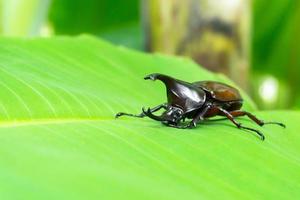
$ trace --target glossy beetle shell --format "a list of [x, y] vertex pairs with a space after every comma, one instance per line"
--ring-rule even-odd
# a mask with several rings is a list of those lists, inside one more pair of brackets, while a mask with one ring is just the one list
[[206, 95], [205, 91], [201, 88], [192, 85], [192, 84], [183, 81], [178, 80], [174, 81], [173, 81], [166, 85], [167, 92], [168, 102], [170, 105], [178, 107], [182, 109], [185, 113], [190, 112], [201, 107], [205, 102], [206, 100]]
[[237, 89], [226, 84], [212, 81], [201, 81], [192, 83], [194, 86], [201, 88], [207, 92], [209, 92], [212, 98], [216, 99], [216, 100], [224, 102], [229, 101], [242, 101], [242, 98], [238, 90]]

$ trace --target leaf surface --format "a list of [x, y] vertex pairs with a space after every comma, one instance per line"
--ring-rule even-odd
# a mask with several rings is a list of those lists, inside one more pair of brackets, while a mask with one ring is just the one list
[[0, 39], [0, 157], [0, 199], [7, 199], [176, 199], [260, 199], [291, 199], [299, 196], [300, 164], [299, 156], [300, 151], [299, 138], [299, 112], [261, 112], [255, 111], [255, 106], [245, 94], [245, 109], [253, 112], [262, 119], [280, 121], [287, 124], [287, 129], [275, 126], [258, 127], [247, 119], [238, 119], [246, 125], [258, 129], [266, 134], [266, 141], [262, 142], [252, 133], [237, 129], [229, 121], [206, 122], [191, 130], [180, 130], [166, 127], [157, 122], [147, 119], [123, 118], [115, 121], [114, 114], [120, 111], [135, 113], [140, 112], [142, 106], [152, 107], [165, 101], [165, 89], [161, 83], [142, 80], [145, 75], [155, 72], [167, 74], [183, 80], [194, 81], [208, 79], [233, 84], [223, 76], [210, 73], [189, 60], [155, 54], [149, 55], [114, 46], [103, 41], [87, 36], [81, 36], [77, 38], [60, 37], [49, 39]]

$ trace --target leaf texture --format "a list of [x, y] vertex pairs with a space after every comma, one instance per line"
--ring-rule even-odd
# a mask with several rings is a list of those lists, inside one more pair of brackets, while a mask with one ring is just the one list
[[293, 199], [300, 194], [300, 168], [299, 122], [300, 112], [261, 112], [255, 111], [255, 106], [245, 94], [245, 109], [253, 112], [259, 117], [266, 120], [286, 122], [287, 129], [275, 126], [258, 127], [247, 119], [238, 119], [245, 125], [256, 128], [265, 133], [266, 141], [262, 142], [253, 133], [235, 128], [229, 121], [206, 122], [191, 130], [180, 130], [167, 127], [149, 119], [123, 118], [115, 121], [114, 116], [119, 111], [134, 113], [140, 112], [142, 106], [151, 107], [166, 101], [164, 87], [161, 83], [142, 80], [145, 75], [155, 72], [167, 74], [186, 81], [215, 80], [233, 84], [223, 76], [213, 74], [203, 69], [188, 59], [165, 56], [158, 54], [145, 54], [112, 45], [89, 36], [81, 36], [76, 38], [62, 37], [47, 39], [0, 39], [0, 157], [0, 199], [7, 199], [221, 199]]

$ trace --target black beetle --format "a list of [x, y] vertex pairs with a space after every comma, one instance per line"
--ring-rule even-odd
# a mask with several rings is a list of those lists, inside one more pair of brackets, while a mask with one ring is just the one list
[[[146, 110], [142, 107], [142, 113], [136, 115], [120, 112], [116, 114], [116, 118], [125, 115], [135, 117], [143, 117], [147, 116], [152, 119], [159, 121], [168, 126], [178, 128], [192, 128], [196, 127], [197, 123], [211, 117], [218, 116], [225, 116], [240, 129], [245, 129], [256, 132], [263, 141], [266, 137], [258, 130], [243, 126], [235, 120], [235, 117], [242, 116], [247, 116], [256, 123], [261, 126], [268, 124], [276, 124], [285, 127], [284, 124], [276, 122], [265, 122], [257, 118], [252, 114], [248, 112], [240, 110], [243, 104], [243, 100], [238, 90], [226, 84], [213, 81], [202, 81], [191, 83], [176, 79], [169, 76], [157, 73], [148, 75], [143, 79], [148, 80], [161, 80], [166, 86], [168, 102], [157, 106], [151, 109], [149, 108]], [[166, 110], [159, 116], [152, 114], [162, 108]], [[188, 123], [184, 123], [186, 118], [193, 119]]]

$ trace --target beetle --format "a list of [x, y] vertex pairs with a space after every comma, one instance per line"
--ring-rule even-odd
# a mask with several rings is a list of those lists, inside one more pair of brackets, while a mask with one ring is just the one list
[[[199, 122], [217, 116], [224, 116], [232, 122], [238, 129], [244, 129], [255, 132], [263, 141], [265, 138], [264, 134], [255, 129], [243, 126], [241, 123], [237, 122], [235, 118], [241, 116], [247, 116], [257, 124], [261, 126], [268, 124], [275, 124], [284, 127], [286, 126], [282, 123], [276, 122], [264, 122], [249, 112], [240, 110], [243, 104], [243, 100], [238, 90], [233, 87], [223, 83], [212, 81], [200, 81], [191, 83], [176, 79], [166, 75], [157, 73], [153, 73], [143, 78], [146, 80], [160, 80], [165, 84], [167, 93], [167, 102], [152, 108], [145, 109], [143, 108], [141, 114], [132, 114], [121, 112], [117, 113], [115, 117], [128, 116], [141, 118], [146, 116], [154, 120], [159, 121], [168, 126], [181, 129], [191, 128], [195, 128]], [[158, 111], [162, 109], [166, 110], [159, 116], [152, 114]], [[191, 119], [188, 123], [184, 123], [186, 119]]]

